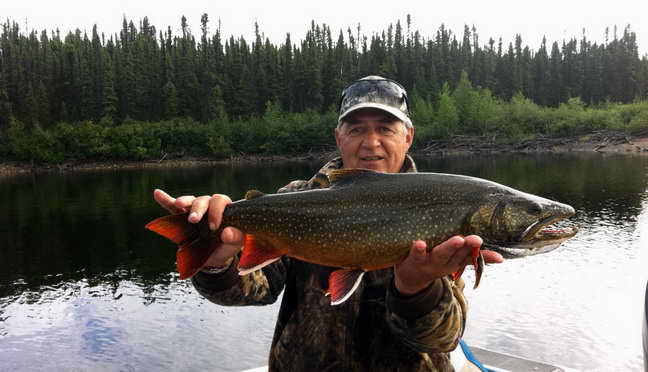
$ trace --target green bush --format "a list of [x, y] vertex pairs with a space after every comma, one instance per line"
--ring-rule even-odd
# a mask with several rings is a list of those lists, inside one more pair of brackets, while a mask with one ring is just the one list
[[638, 113], [635, 117], [631, 119], [627, 129], [632, 133], [637, 133], [648, 129], [648, 110], [646, 110]]
[[446, 139], [452, 134], [457, 132], [459, 123], [459, 114], [453, 97], [451, 96], [448, 84], [446, 82], [443, 86], [439, 99], [438, 108], [436, 112], [432, 133], [435, 138]]
[[[88, 121], [77, 123], [60, 122], [47, 130], [42, 129], [37, 125], [30, 128], [11, 117], [0, 135], [0, 156], [7, 159], [51, 163], [66, 161], [118, 159], [131, 160], [157, 159], [166, 154], [179, 154], [225, 158], [235, 154], [296, 154], [333, 147], [335, 143], [333, 132], [337, 122], [337, 113], [333, 107], [324, 113], [312, 110], [300, 113], [283, 113], [278, 104], [269, 101], [264, 115], [231, 121], [224, 117], [205, 123], [198, 122], [190, 118], [179, 118], [158, 122], [140, 122], [128, 118], [116, 126], [111, 117], [104, 117], [98, 124]], [[439, 93], [436, 107], [429, 101], [415, 94], [410, 99], [412, 117], [416, 130], [414, 148], [421, 148], [433, 140], [446, 139], [455, 134], [486, 135], [508, 142], [532, 138], [539, 135], [560, 136], [580, 135], [603, 129], [621, 130], [634, 133], [648, 129], [648, 101], [637, 101], [630, 104], [607, 103], [588, 107], [576, 96], [556, 108], [540, 107], [518, 92], [508, 102], [497, 99], [487, 90], [473, 88], [466, 80], [453, 91], [445, 83]]]
[[37, 125], [30, 130], [25, 128], [24, 124], [10, 117], [9, 126], [6, 132], [6, 150], [13, 159], [27, 161], [32, 161], [38, 163], [58, 163], [63, 161], [63, 150], [61, 145], [51, 133], [42, 129]]
[[108, 132], [108, 128], [95, 124], [90, 121], [86, 121], [75, 125], [69, 123], [61, 122], [57, 123], [52, 130], [53, 135], [63, 148], [65, 159], [73, 160], [94, 159], [101, 159], [110, 156], [110, 149], [106, 143], [106, 136]]
[[143, 160], [161, 157], [161, 140], [155, 134], [155, 130], [149, 130], [145, 123], [134, 123], [123, 124], [109, 129], [106, 137], [106, 141], [112, 155], [119, 159], [126, 159]]
[[502, 112], [503, 116], [498, 119], [498, 130], [502, 132], [506, 138], [516, 139], [531, 133], [540, 134], [544, 134], [548, 132], [549, 122], [545, 114], [545, 110], [518, 92], [511, 99]]

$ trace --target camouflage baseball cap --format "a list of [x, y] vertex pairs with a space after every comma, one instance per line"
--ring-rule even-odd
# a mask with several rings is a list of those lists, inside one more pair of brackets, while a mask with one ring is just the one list
[[366, 108], [376, 108], [388, 112], [404, 122], [407, 127], [412, 127], [408, 105], [407, 93], [404, 87], [395, 81], [378, 76], [367, 76], [352, 83], [343, 90], [340, 103], [338, 123], [338, 128], [346, 116], [355, 110]]

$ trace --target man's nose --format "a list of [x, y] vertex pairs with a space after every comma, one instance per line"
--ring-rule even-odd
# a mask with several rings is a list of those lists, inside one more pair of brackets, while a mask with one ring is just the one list
[[379, 147], [381, 144], [380, 139], [381, 141], [380, 135], [375, 131], [368, 131], [365, 135], [363, 139], [363, 145], [367, 147]]

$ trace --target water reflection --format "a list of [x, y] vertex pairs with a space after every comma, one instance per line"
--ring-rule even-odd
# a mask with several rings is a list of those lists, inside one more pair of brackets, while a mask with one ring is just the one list
[[[75, 369], [138, 370], [203, 369], [233, 371], [265, 364], [277, 307], [227, 308], [205, 303], [185, 281], [179, 281], [174, 266], [174, 248], [165, 240], [142, 229], [145, 223], [164, 212], [152, 202], [151, 191], [159, 186], [173, 195], [224, 193], [239, 198], [252, 187], [269, 193], [293, 179], [310, 177], [320, 164], [294, 164], [286, 165], [109, 171], [5, 178], [0, 181], [0, 262], [5, 263], [0, 273], [0, 357], [3, 369], [28, 370]], [[639, 336], [640, 305], [647, 276], [648, 247], [648, 161], [645, 157], [580, 155], [541, 156], [504, 155], [485, 157], [454, 157], [417, 160], [420, 170], [467, 174], [485, 178], [574, 205], [578, 212], [574, 219], [582, 231], [556, 252], [488, 267], [479, 290], [466, 292], [472, 306], [466, 336], [468, 342], [487, 348], [587, 370], [637, 369], [641, 362]], [[469, 270], [465, 280], [473, 281]]]

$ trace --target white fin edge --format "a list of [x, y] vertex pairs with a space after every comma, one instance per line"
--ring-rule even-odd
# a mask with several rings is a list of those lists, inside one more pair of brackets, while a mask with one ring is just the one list
[[258, 265], [248, 269], [244, 269], [244, 270], [239, 269], [239, 275], [242, 276], [246, 275], [250, 273], [258, 270], [280, 259], [282, 257], [278, 257], [265, 261]]
[[334, 301], [331, 302], [331, 305], [338, 305], [346, 301], [355, 291], [359, 285], [365, 273], [365, 271], [363, 271], [358, 277], [355, 282], [353, 286], [340, 300]]

